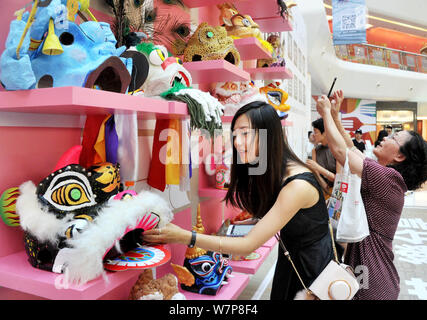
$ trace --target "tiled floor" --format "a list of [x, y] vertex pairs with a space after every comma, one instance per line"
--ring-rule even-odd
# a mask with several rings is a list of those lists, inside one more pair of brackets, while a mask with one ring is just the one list
[[[405, 205], [397, 231], [393, 243], [393, 250], [395, 255], [394, 262], [399, 273], [401, 290], [399, 296], [399, 300], [427, 300], [427, 183], [422, 190], [413, 193], [406, 196], [405, 201]], [[269, 300], [271, 288], [271, 283], [277, 257], [277, 244], [260, 269], [252, 276], [248, 285], [239, 297], [239, 300]]]

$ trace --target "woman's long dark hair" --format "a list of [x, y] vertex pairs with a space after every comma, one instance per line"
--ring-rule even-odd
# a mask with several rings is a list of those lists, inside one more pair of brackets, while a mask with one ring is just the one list
[[280, 119], [275, 109], [270, 105], [264, 102], [259, 101], [255, 101], [240, 108], [236, 113], [231, 123], [231, 131], [233, 132], [236, 120], [243, 114], [247, 116], [251, 124], [251, 129], [254, 129], [259, 135], [260, 129], [267, 129], [267, 139], [266, 143], [259, 138], [259, 166], [264, 165], [260, 162], [265, 161], [266, 170], [263, 174], [255, 175], [249, 175], [250, 170], [253, 165], [249, 164], [242, 164], [238, 163], [238, 155], [234, 143], [234, 137], [231, 138], [233, 151], [233, 162], [231, 166], [230, 177], [230, 184], [225, 198], [226, 204], [230, 204], [235, 207], [245, 210], [256, 217], [260, 218], [264, 216], [274, 204], [280, 191], [289, 161], [296, 163], [302, 166], [307, 167], [294, 153], [288, 145], [284, 137]]
[[406, 131], [412, 136], [405, 144], [401, 146], [399, 151], [407, 158], [405, 160], [397, 164], [389, 165], [393, 168], [399, 172], [402, 176], [407, 186], [408, 190], [415, 190], [419, 188], [427, 179], [427, 142], [417, 133], [413, 131]]

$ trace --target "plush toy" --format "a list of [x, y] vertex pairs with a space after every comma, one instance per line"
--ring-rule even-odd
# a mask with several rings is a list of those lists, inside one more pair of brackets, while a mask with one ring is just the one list
[[[181, 265], [171, 264], [177, 276], [183, 290], [194, 292], [199, 294], [216, 295], [218, 291], [223, 285], [228, 284], [227, 280], [231, 275], [232, 269], [229, 265], [228, 260], [224, 258], [221, 253], [206, 250], [196, 247], [192, 248], [187, 248], [183, 267]], [[200, 233], [204, 233], [204, 228], [201, 220], [200, 211], [200, 204], [197, 213], [197, 225], [192, 229]]]
[[259, 25], [255, 23], [250, 15], [243, 14], [238, 11], [233, 4], [229, 3], [218, 4], [217, 6], [220, 11], [219, 21], [220, 25], [224, 26], [227, 31], [227, 35], [235, 39], [245, 38], [250, 37], [254, 37], [258, 39], [266, 50], [271, 53], [273, 49], [270, 44], [266, 41], [262, 39], [262, 34], [260, 30]]
[[153, 279], [152, 269], [146, 269], [139, 275], [138, 279], [131, 289], [129, 300], [186, 300], [186, 298], [183, 294], [178, 291], [178, 282], [177, 278], [173, 274], [169, 273], [161, 278], [157, 279]]
[[291, 107], [285, 103], [288, 98], [288, 93], [280, 88], [280, 82], [272, 82], [269, 84], [259, 89], [261, 94], [264, 94], [267, 99], [269, 104], [273, 106], [276, 110], [280, 118], [285, 119], [288, 115], [287, 111], [289, 111]]
[[202, 129], [206, 130], [213, 136], [216, 129], [222, 129], [221, 115], [223, 114], [223, 107], [216, 98], [212, 97], [209, 93], [196, 89], [191, 88], [192, 82], [191, 74], [183, 67], [183, 63], [180, 59], [170, 55], [164, 46], [148, 42], [137, 45], [135, 49], [130, 49], [125, 54], [134, 50], [134, 54], [139, 54], [140, 58], [146, 62], [139, 64], [145, 67], [132, 73], [132, 80], [135, 74], [138, 77], [147, 76], [143, 81], [136, 80], [134, 81], [142, 83], [138, 89], [143, 91], [144, 96], [153, 97], [162, 97], [168, 100], [172, 100], [181, 101], [186, 103], [191, 117], [191, 129]]
[[234, 40], [228, 36], [225, 28], [220, 26], [214, 27], [203, 21], [198, 27], [187, 43], [184, 52], [184, 62], [214, 60], [218, 60], [222, 59], [227, 61], [234, 65], [238, 66], [240, 62], [240, 55], [234, 44]]
[[79, 25], [74, 22], [74, 16], [78, 13], [82, 16], [82, 12], [89, 13], [88, 1], [66, 0], [57, 0], [39, 1], [35, 0], [30, 14], [21, 10], [16, 20], [12, 20], [4, 52], [2, 53], [0, 62], [1, 72], [0, 79], [4, 87], [8, 90], [14, 90], [51, 87], [74, 86], [93, 88], [124, 93], [127, 89], [130, 80], [131, 60], [119, 57], [126, 47], [115, 48], [116, 40], [107, 23], [94, 21], [86, 21]]
[[282, 55], [284, 55], [280, 40], [280, 36], [276, 34], [272, 34], [267, 37], [267, 42], [271, 44], [272, 50], [272, 58], [266, 59], [258, 59], [257, 62], [257, 66], [258, 68], [267, 67], [284, 67], [286, 64], [285, 60]]
[[244, 105], [253, 101], [259, 100], [267, 102], [265, 96], [259, 94], [259, 90], [251, 81], [241, 82], [233, 82], [219, 82], [211, 89], [211, 93], [213, 97], [217, 98], [220, 103], [224, 106], [224, 114], [227, 116], [233, 116], [238, 109]]
[[[99, 164], [87, 169], [74, 162], [79, 156], [60, 158], [71, 159], [69, 163], [63, 162], [57, 164], [55, 171], [50, 174], [36, 186], [30, 180], [24, 183], [16, 190], [7, 192], [1, 207], [10, 209], [10, 195], [16, 202], [15, 216], [19, 216], [19, 223], [24, 231], [25, 248], [31, 264], [36, 268], [65, 274], [60, 276], [66, 284], [83, 284], [103, 274], [103, 261], [137, 246], [141, 239], [141, 233], [145, 230], [166, 225], [174, 218], [169, 205], [161, 197], [148, 191], [137, 194], [130, 192], [118, 193], [121, 189], [119, 167], [110, 163]], [[5, 214], [3, 208], [0, 213]]]

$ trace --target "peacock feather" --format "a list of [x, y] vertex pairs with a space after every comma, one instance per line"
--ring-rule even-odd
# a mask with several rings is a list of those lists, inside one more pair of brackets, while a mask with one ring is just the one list
[[18, 187], [13, 187], [15, 188], [10, 188], [4, 191], [0, 198], [0, 215], [5, 224], [9, 226], [15, 227], [20, 225], [19, 220], [19, 216], [16, 212], [16, 201], [20, 193]]

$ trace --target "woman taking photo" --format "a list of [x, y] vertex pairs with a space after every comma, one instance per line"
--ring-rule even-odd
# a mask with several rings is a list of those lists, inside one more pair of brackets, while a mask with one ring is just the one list
[[393, 262], [392, 243], [404, 205], [404, 195], [407, 190], [416, 190], [427, 178], [427, 144], [420, 135], [412, 131], [401, 131], [385, 138], [376, 147], [373, 151], [378, 160], [376, 161], [367, 157], [354, 147], [352, 140], [343, 127], [339, 119], [339, 110], [343, 99], [343, 94], [340, 90], [335, 92], [332, 104], [326, 96], [320, 97], [317, 102], [317, 110], [324, 120], [325, 128], [330, 148], [336, 160], [343, 166], [346, 158], [346, 149], [348, 148], [348, 160], [351, 173], [361, 176], [361, 193], [366, 213], [370, 231], [370, 235], [360, 242], [348, 244], [344, 262], [353, 267], [356, 272], [358, 267], [367, 268], [366, 283], [362, 283], [361, 288], [353, 299], [366, 300], [397, 300], [399, 293], [399, 276]]
[[[233, 162], [231, 166], [230, 185], [225, 198], [226, 203], [250, 213], [260, 219], [245, 237], [234, 238], [197, 234], [195, 245], [206, 250], [238, 255], [247, 255], [261, 246], [279, 232], [305, 285], [309, 287], [333, 257], [332, 243], [328, 225], [328, 215], [322, 191], [314, 175], [300, 159], [290, 149], [283, 134], [280, 120], [274, 108], [263, 102], [251, 102], [237, 111], [231, 123], [233, 152]], [[271, 299], [287, 299], [292, 300], [303, 287], [294, 270], [279, 245], [278, 259], [272, 286]], [[164, 228], [145, 231], [143, 235], [145, 241], [159, 243], [174, 243], [191, 244], [192, 233], [173, 224], [169, 224]]]

